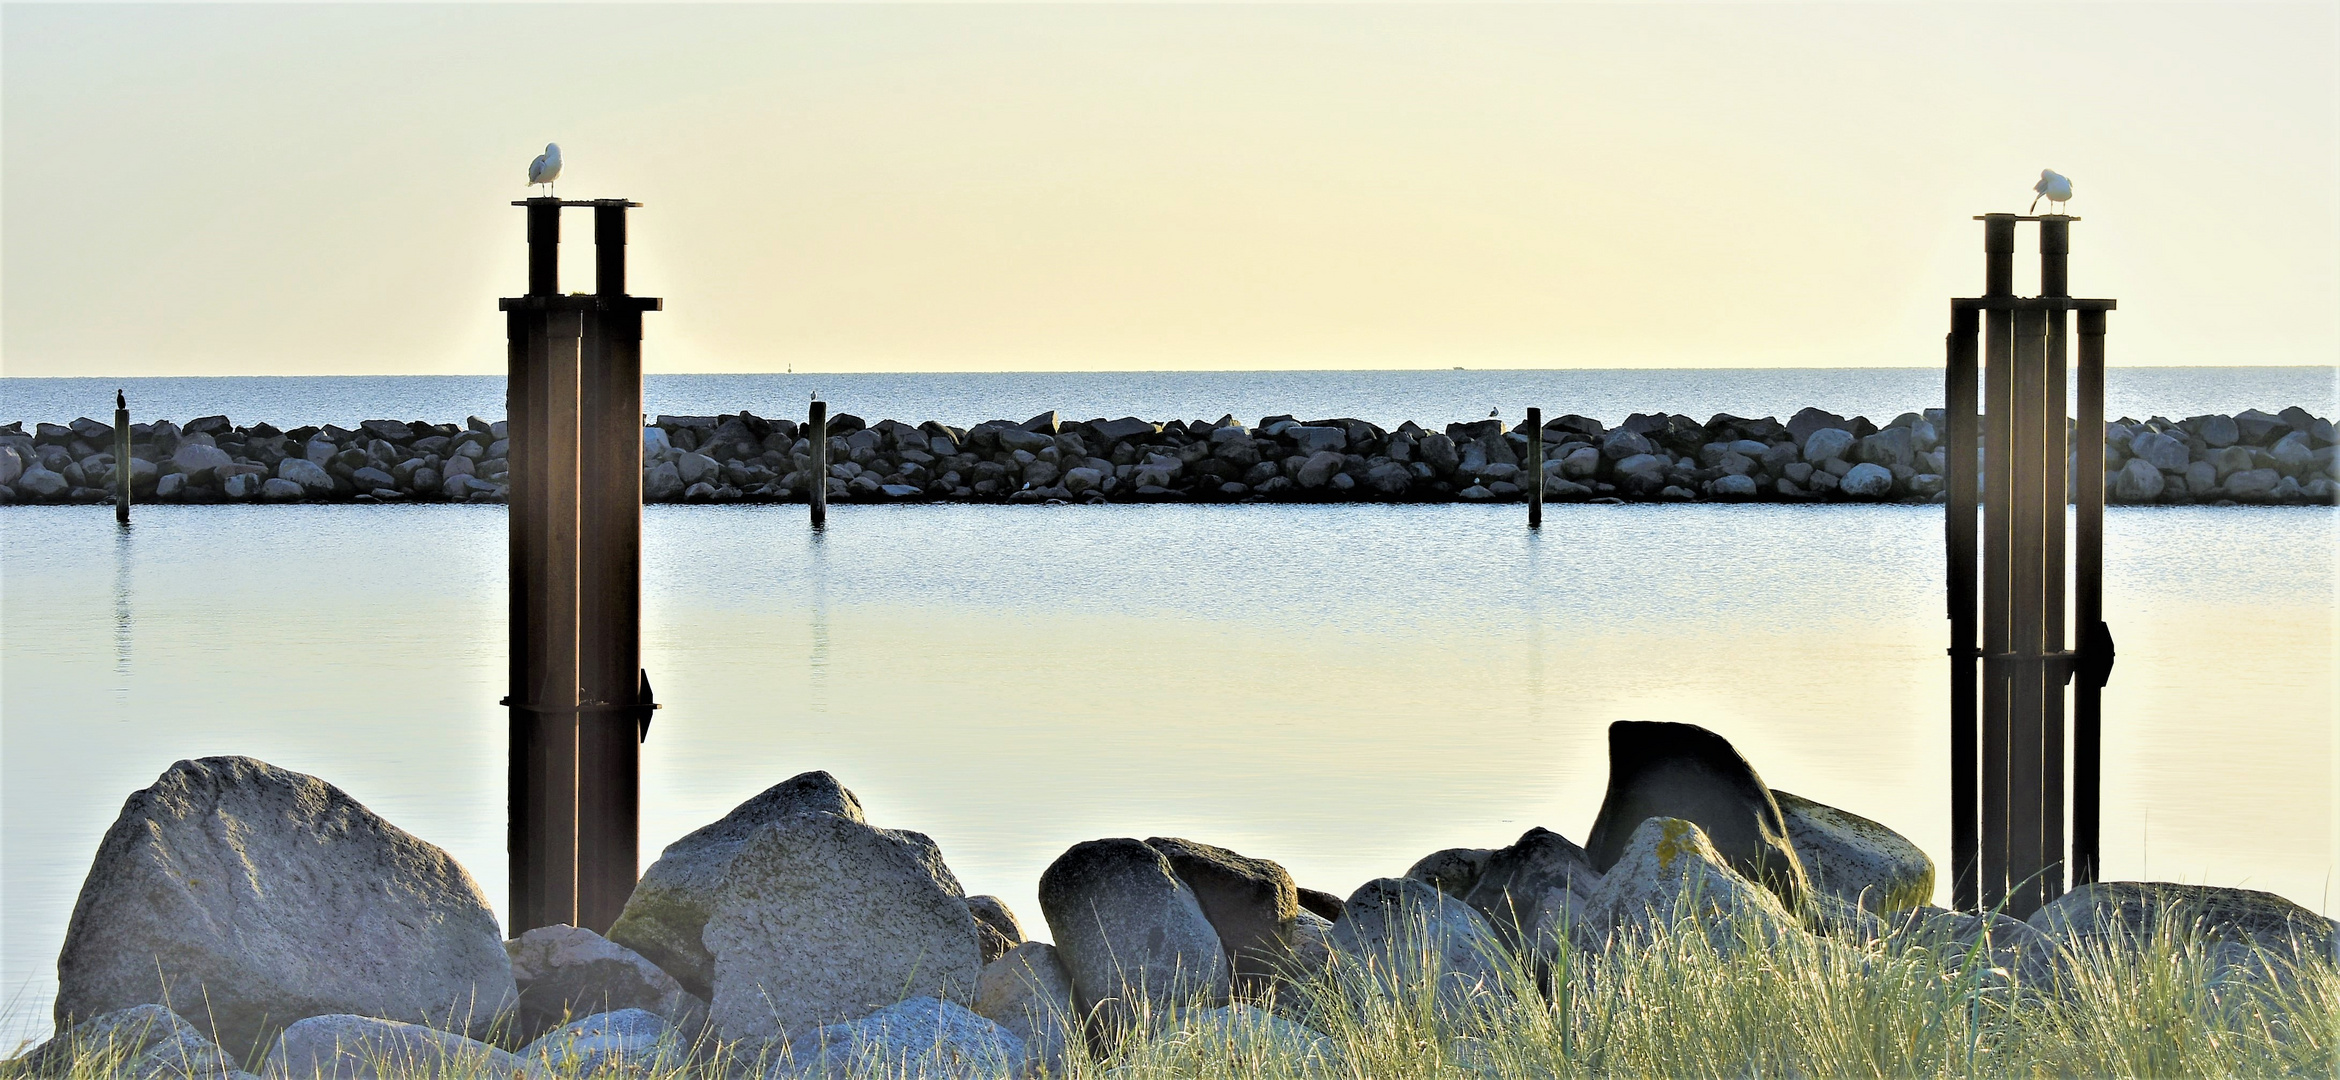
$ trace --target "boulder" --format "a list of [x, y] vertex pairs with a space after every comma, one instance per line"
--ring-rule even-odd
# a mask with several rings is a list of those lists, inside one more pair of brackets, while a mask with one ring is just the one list
[[1751, 932], [1764, 942], [1774, 942], [1798, 927], [1798, 922], [1771, 892], [1738, 873], [1697, 824], [1674, 816], [1642, 819], [1591, 895], [1572, 914], [1577, 942], [1598, 947], [1648, 941], [1658, 930], [1692, 925], [1704, 931], [1719, 951], [1736, 952], [1743, 932]]
[[1335, 474], [1339, 473], [1345, 461], [1343, 455], [1330, 451], [1320, 451], [1309, 456], [1294, 474], [1294, 479], [1302, 488], [1318, 488], [1328, 483]]
[[1551, 890], [1562, 889], [1580, 896], [1589, 895], [1601, 878], [1584, 849], [1559, 834], [1536, 826], [1511, 845], [1493, 852], [1471, 890], [1462, 899], [1483, 916], [1507, 942], [1518, 943], [1538, 922], [1538, 910]]
[[1158, 851], [1135, 839], [1117, 838], [1076, 843], [1042, 872], [1038, 895], [1060, 957], [1072, 979], [1079, 1011], [1111, 1031], [1130, 1028], [1151, 1012], [1196, 1002], [1215, 1004], [1225, 1001], [1230, 983], [1223, 945], [1195, 895]]
[[187, 476], [190, 482], [200, 484], [209, 481], [218, 467], [233, 465], [234, 461], [231, 455], [211, 444], [191, 441], [182, 444], [172, 456], [171, 463], [176, 471]]
[[1806, 875], [1787, 836], [1784, 820], [1769, 790], [1751, 765], [1721, 736], [1694, 725], [1665, 722], [1618, 721], [1609, 728], [1610, 773], [1607, 791], [1586, 845], [1593, 867], [1605, 874], [1621, 858], [1643, 820], [1660, 817], [1685, 819], [1700, 827], [1703, 843], [1711, 843], [1734, 870], [1769, 887], [1790, 910], [1798, 907], [1807, 888]]
[[795, 1043], [792, 1064], [767, 1072], [765, 1077], [841, 1077], [847, 1075], [985, 1077], [1020, 1072], [1031, 1051], [1016, 1036], [958, 1003], [920, 995], [847, 1022], [822, 1027]]
[[2257, 409], [2247, 409], [2233, 417], [2241, 442], [2253, 445], [2264, 445], [2274, 438], [2277, 432], [2283, 431], [2289, 426], [2280, 419]]
[[1176, 1029], [1162, 1037], [1153, 1051], [1191, 1055], [1192, 1061], [1177, 1063], [1197, 1074], [1211, 1073], [1228, 1062], [1274, 1062], [1274, 1072], [1281, 1075], [1317, 1075], [1330, 1070], [1335, 1064], [1336, 1046], [1330, 1037], [1305, 1025], [1251, 1005], [1237, 1004], [1213, 1009], [1191, 1010], [1178, 1016]]
[[2316, 457], [2307, 432], [2295, 431], [2277, 440], [2268, 452], [2276, 468], [2284, 473], [2297, 474], [2305, 470], [2315, 463]]
[[2226, 478], [2223, 484], [2224, 492], [2237, 499], [2252, 500], [2265, 498], [2271, 494], [2284, 478], [2276, 470], [2269, 468], [2252, 468], [2236, 472]]
[[[1904, 947], [1922, 947], [1936, 950], [1947, 967], [1964, 969], [1971, 959], [1987, 970], [1986, 984], [2000, 987], [2018, 978], [2031, 982], [2049, 971], [2055, 942], [2025, 922], [1997, 912], [1972, 913], [1942, 909], [1927, 905], [1896, 916], [1896, 930], [1890, 940]], [[1979, 957], [1972, 955], [1976, 948], [1984, 950]]]
[[858, 800], [825, 771], [802, 773], [768, 789], [734, 808], [723, 818], [672, 842], [643, 874], [607, 938], [637, 952], [674, 977], [686, 990], [705, 999], [712, 991], [713, 959], [701, 937], [731, 861], [758, 826], [793, 816], [830, 813], [857, 822], [865, 820]]
[[2133, 436], [2129, 444], [2129, 452], [2134, 459], [2145, 461], [2155, 469], [2165, 472], [2182, 472], [2190, 461], [2190, 453], [2185, 443], [2162, 433], [2146, 431]]
[[2232, 417], [2214, 414], [2193, 418], [2193, 430], [2209, 448], [2216, 449], [2232, 446], [2241, 438], [2238, 428]]
[[985, 964], [997, 959], [1027, 939], [1017, 917], [997, 897], [986, 895], [967, 897], [966, 903], [977, 924], [981, 957]]
[[679, 480], [686, 486], [704, 481], [709, 482], [719, 482], [721, 478], [721, 464], [711, 457], [695, 452], [684, 452], [675, 463]]
[[2166, 882], [2115, 881], [2081, 885], [2039, 909], [2026, 922], [2054, 942], [2062, 960], [2082, 959], [2108, 947], [2149, 943], [2163, 935], [2199, 942], [2215, 972], [2283, 976], [2288, 968], [2304, 964], [2340, 965], [2340, 921], [2323, 917], [2277, 894], [2253, 890]]
[[705, 1002], [687, 992], [668, 974], [637, 953], [584, 928], [562, 924], [532, 929], [505, 943], [519, 994], [519, 1011], [513, 1022], [515, 1036], [526, 1040], [580, 1017], [630, 1010], [645, 1011], [692, 1030], [705, 1022]]
[[1718, 477], [1707, 486], [1709, 494], [1721, 498], [1752, 498], [1758, 491], [1755, 481], [1749, 475], [1737, 474]]
[[1421, 858], [1405, 873], [1405, 877], [1424, 882], [1457, 899], [1468, 895], [1484, 872], [1493, 853], [1491, 849], [1451, 848], [1434, 852]]
[[985, 966], [980, 974], [974, 1009], [980, 1015], [996, 1023], [1023, 1042], [1033, 1058], [1055, 1075], [1065, 1072], [1064, 1056], [1069, 1042], [1079, 1031], [1071, 978], [1051, 944], [1026, 941]]
[[1348, 447], [1348, 438], [1345, 430], [1337, 426], [1311, 426], [1302, 425], [1286, 428], [1282, 437], [1291, 441], [1301, 455], [1312, 455], [1322, 452], [1340, 452]]
[[688, 1049], [682, 1037], [664, 1018], [647, 1010], [630, 1008], [586, 1016], [547, 1032], [531, 1043], [518, 1055], [534, 1065], [562, 1076], [586, 1076], [607, 1071], [654, 1071], [675, 1069], [684, 1063]]
[[1294, 921], [1290, 937], [1291, 951], [1282, 974], [1291, 981], [1306, 983], [1321, 974], [1331, 962], [1333, 949], [1332, 934], [1337, 922], [1304, 908]]
[[1840, 490], [1847, 496], [1868, 499], [1882, 498], [1890, 494], [1893, 486], [1893, 473], [1885, 467], [1872, 463], [1865, 462], [1853, 466], [1839, 481]]
[[702, 937], [715, 962], [709, 1016], [724, 1039], [800, 1035], [815, 1028], [860, 1017], [910, 996], [925, 995], [956, 1002], [971, 1002], [982, 964], [975, 921], [956, 881], [922, 843], [833, 813], [783, 816], [757, 827], [731, 859]]
[[1917, 464], [1917, 453], [1911, 429], [1906, 427], [1890, 427], [1858, 440], [1858, 456], [1863, 463], [1873, 463], [1885, 468], [1890, 474], [1896, 467], [1909, 468]]
[[215, 757], [177, 763], [129, 799], [102, 841], [71, 916], [58, 963], [57, 1025], [143, 1003], [199, 1002], [224, 1047], [246, 1054], [287, 1023], [314, 1015], [351, 1012], [413, 1020], [471, 1034], [484, 1034], [497, 1013], [515, 1003], [516, 989], [493, 912], [473, 878], [444, 851], [396, 828], [329, 783], [245, 757]]
[[1933, 894], [1935, 871], [1931, 858], [1909, 840], [1888, 827], [1864, 817], [1773, 788], [1772, 795], [1782, 815], [1788, 838], [1815, 889], [1880, 916], [1929, 904]]
[[73, 486], [61, 473], [36, 465], [23, 471], [12, 485], [19, 491], [45, 498], [52, 498], [63, 495]]
[[1382, 992], [1403, 998], [1427, 983], [1435, 987], [1437, 1002], [1445, 1009], [1463, 1008], [1501, 990], [1500, 960], [1507, 952], [1492, 928], [1475, 910], [1425, 883], [1408, 878], [1380, 878], [1365, 883], [1346, 901], [1343, 918], [1332, 926], [1333, 948]]
[[1344, 905], [1344, 899], [1340, 896], [1319, 890], [1301, 887], [1296, 889], [1296, 895], [1299, 906], [1305, 911], [1313, 913], [1328, 922], [1337, 920]]
[[1853, 446], [1855, 441], [1850, 431], [1835, 427], [1825, 427], [1813, 431], [1802, 441], [1802, 456], [1804, 461], [1816, 465], [1832, 459], [1842, 459]]
[[2160, 471], [2144, 459], [2131, 459], [2111, 475], [2108, 485], [2108, 497], [2115, 502], [2148, 502], [2159, 497], [2164, 490], [2165, 482]]
[[643, 481], [643, 496], [646, 501], [655, 502], [671, 501], [679, 497], [685, 489], [678, 467], [672, 462], [663, 462], [646, 469]]
[[1603, 455], [1613, 462], [1640, 455], [1649, 455], [1653, 448], [1648, 439], [1637, 432], [1622, 427], [1605, 433], [1600, 440], [1600, 450]]
[[1282, 866], [1272, 861], [1246, 857], [1230, 850], [1183, 839], [1154, 837], [1145, 842], [1167, 860], [1180, 880], [1189, 888], [1220, 939], [1230, 964], [1231, 976], [1244, 988], [1262, 989], [1291, 952], [1290, 931], [1299, 909], [1296, 884]]
[[310, 496], [328, 496], [334, 492], [333, 479], [320, 465], [304, 458], [286, 457], [279, 462], [277, 468], [277, 478], [299, 484]]
[[358, 1015], [330, 1014], [307, 1017], [288, 1026], [267, 1057], [261, 1073], [272, 1080], [421, 1080], [426, 1078], [539, 1077], [546, 1075], [523, 1058], [478, 1041], [427, 1026]]
[[66, 1029], [9, 1064], [23, 1069], [8, 1075], [43, 1076], [93, 1075], [138, 1080], [216, 1080], [224, 1075], [242, 1075], [235, 1057], [220, 1048], [190, 1023], [162, 1005], [147, 1004], [98, 1015]]
[[222, 494], [231, 499], [244, 500], [257, 497], [264, 482], [260, 477], [247, 474], [236, 474], [226, 478], [222, 485]]
[[307, 489], [297, 482], [279, 478], [273, 478], [263, 482], [259, 491], [259, 496], [263, 501], [276, 502], [285, 502], [298, 501], [307, 496]]

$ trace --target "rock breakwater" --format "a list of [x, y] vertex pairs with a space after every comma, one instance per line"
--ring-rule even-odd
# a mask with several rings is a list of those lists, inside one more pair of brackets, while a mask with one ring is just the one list
[[[645, 502], [802, 502], [816, 482], [837, 502], [1470, 502], [1523, 500], [1530, 482], [1527, 430], [1493, 418], [1430, 429], [1408, 421], [1392, 431], [1358, 419], [1270, 416], [1250, 426], [1236, 421], [1065, 420], [1051, 411], [1022, 422], [988, 421], [969, 428], [835, 415], [829, 422], [827, 474], [814, 475], [811, 445], [799, 423], [741, 414], [660, 417], [643, 428]], [[1636, 414], [1614, 427], [1574, 414], [1551, 419], [1543, 429], [1545, 498], [1554, 501], [1930, 502], [1944, 499], [1947, 465], [1943, 411], [1906, 412], [1883, 425], [1806, 408], [1789, 419]], [[464, 424], [369, 420], [356, 427], [241, 425], [213, 416], [132, 426], [131, 480], [136, 498], [161, 502], [501, 502], [509, 489], [506, 423], [471, 417]], [[2120, 420], [2106, 425], [2106, 499], [2117, 504], [2331, 504], [2340, 498], [2340, 459], [2332, 422], [2294, 406], [2279, 412]], [[69, 424], [0, 425], [0, 503], [110, 502], [116, 467], [111, 426], [84, 417]]]

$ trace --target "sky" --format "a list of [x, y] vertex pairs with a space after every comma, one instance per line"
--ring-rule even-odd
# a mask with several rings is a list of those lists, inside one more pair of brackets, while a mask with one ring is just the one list
[[[505, 359], [495, 298], [523, 293], [525, 168], [548, 140], [563, 146], [562, 197], [632, 197], [632, 289], [667, 301], [646, 327], [651, 372], [1882, 366], [1938, 366], [1949, 298], [1981, 290], [1980, 212], [2024, 210], [2041, 167], [2074, 177], [2073, 290], [2120, 299], [2107, 349], [2115, 365], [2333, 364], [2340, 336], [2340, 4], [2273, 5], [758, 5], [35, 6], [0, 7], [0, 375], [500, 373]], [[590, 217], [572, 211], [563, 287], [590, 289]]]

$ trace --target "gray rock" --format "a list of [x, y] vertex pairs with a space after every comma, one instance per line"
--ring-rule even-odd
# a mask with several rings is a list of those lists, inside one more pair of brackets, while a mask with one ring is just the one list
[[2056, 943], [2062, 962], [2081, 961], [2110, 947], [2148, 943], [2161, 933], [2199, 943], [2216, 972], [2285, 977], [2288, 969], [2304, 964], [2340, 965], [2340, 952], [2335, 952], [2340, 924], [2275, 894], [2253, 890], [2162, 882], [2117, 881], [2081, 885], [2035, 912], [2026, 922]]
[[[1905, 947], [1922, 947], [1937, 950], [1947, 967], [1963, 970], [1971, 961], [1985, 968], [1983, 983], [1997, 988], [2019, 979], [2032, 981], [2049, 972], [2055, 942], [2025, 922], [1996, 912], [1974, 913], [1947, 910], [1930, 906], [1922, 906], [1897, 918], [1897, 932], [1889, 939]], [[1977, 947], [1984, 951], [1975, 957]]]
[[2218, 473], [2216, 467], [2208, 461], [2196, 461], [2189, 464], [2183, 478], [2187, 492], [2198, 497], [2214, 491], [2218, 484]]
[[1302, 488], [1316, 488], [1325, 486], [1341, 469], [1345, 460], [1341, 454], [1329, 451], [1322, 451], [1310, 455], [1292, 477]]
[[288, 1026], [268, 1056], [260, 1072], [271, 1080], [412, 1080], [442, 1077], [452, 1078], [538, 1076], [544, 1075], [524, 1058], [462, 1036], [420, 1025], [351, 1014], [330, 1014], [307, 1017]]
[[670, 501], [679, 497], [685, 489], [678, 467], [672, 462], [658, 464], [646, 470], [643, 481], [644, 497], [646, 501], [659, 502]]
[[1054, 445], [1054, 438], [1050, 435], [1010, 427], [994, 429], [999, 443], [1004, 448], [1010, 451], [1023, 451], [1036, 454], [1043, 449]]
[[22, 471], [13, 485], [18, 491], [46, 498], [61, 496], [71, 488], [70, 482], [60, 473], [39, 466], [35, 466]]
[[1475, 885], [1462, 899], [1483, 916], [1508, 943], [1519, 943], [1538, 922], [1538, 909], [1549, 891], [1560, 888], [1582, 896], [1590, 894], [1601, 878], [1584, 849], [1559, 834], [1537, 826], [1527, 831], [1513, 844], [1492, 853]]
[[334, 490], [333, 478], [319, 465], [306, 459], [288, 457], [278, 463], [277, 478], [299, 484], [309, 494], [315, 496], [330, 496]]
[[2284, 478], [2274, 469], [2257, 468], [2239, 471], [2226, 478], [2223, 487], [2227, 494], [2238, 499], [2258, 499], [2268, 497]]
[[1832, 459], [1841, 459], [1852, 447], [1855, 441], [1850, 431], [1840, 428], [1831, 427], [1814, 430], [1803, 441], [1803, 460], [1816, 465]]
[[15, 1061], [27, 1076], [98, 1075], [132, 1080], [206, 1080], [240, 1072], [237, 1060], [188, 1022], [160, 1004], [146, 1004], [95, 1016], [61, 1032]]
[[1862, 462], [1876, 464], [1883, 467], [1889, 472], [1896, 468], [1909, 468], [1916, 464], [1917, 453], [1911, 430], [1905, 427], [1890, 427], [1860, 439], [1858, 446], [1858, 456]]
[[1173, 871], [1191, 891], [1222, 943], [1239, 988], [1263, 989], [1291, 953], [1290, 931], [1299, 909], [1296, 885], [1287, 871], [1274, 861], [1247, 857], [1227, 849], [1183, 839], [1155, 837], [1145, 842], [1169, 861]]
[[1337, 452], [1347, 449], [1348, 439], [1345, 430], [1336, 426], [1303, 426], [1287, 428], [1282, 436], [1294, 444], [1298, 452], [1304, 455], [1312, 455], [1322, 452]]
[[2277, 440], [2268, 451], [2277, 470], [2287, 473], [2296, 474], [2310, 467], [2316, 460], [2308, 435], [2301, 431], [2294, 431]]
[[260, 477], [247, 474], [237, 474], [227, 478], [222, 485], [222, 492], [227, 498], [243, 500], [257, 497], [264, 482]]
[[695, 1028], [704, 1022], [706, 1003], [685, 991], [675, 979], [637, 953], [584, 928], [564, 924], [532, 929], [505, 943], [519, 994], [519, 1010], [513, 1022], [516, 1036], [525, 1040], [581, 1017], [627, 1010], [645, 1010], [670, 1022]]
[[2276, 432], [2288, 427], [2280, 419], [2257, 409], [2248, 409], [2234, 416], [2241, 442], [2253, 445], [2264, 445], [2274, 438]]
[[2167, 472], [2182, 472], [2190, 460], [2190, 453], [2185, 443], [2162, 433], [2147, 431], [2134, 435], [2129, 444], [2129, 450], [2133, 458], [2147, 462], [2155, 469]]
[[1883, 466], [1865, 462], [1854, 466], [1840, 479], [1840, 488], [1845, 495], [1862, 498], [1881, 498], [1890, 494], [1893, 484], [1893, 474]]
[[2165, 483], [2160, 471], [2144, 459], [2131, 459], [2111, 476], [2108, 486], [2108, 497], [2115, 502], [2147, 502], [2159, 497], [2165, 488]]
[[1039, 881], [1039, 899], [1061, 960], [1072, 978], [1079, 1011], [1110, 1031], [1127, 1030], [1151, 1010], [1197, 1002], [1214, 1005], [1227, 999], [1230, 983], [1223, 946], [1193, 892], [1158, 851], [1135, 839], [1116, 838], [1076, 843], [1048, 867]]
[[1366, 482], [1374, 491], [1385, 496], [1402, 495], [1412, 483], [1414, 474], [1403, 465], [1391, 462], [1372, 467], [1366, 474]]
[[204, 483], [211, 479], [214, 469], [234, 464], [232, 456], [212, 444], [190, 441], [182, 444], [172, 456], [171, 462], [175, 470], [187, 476], [192, 483]]
[[824, 771], [797, 775], [747, 800], [720, 819], [671, 843], [642, 875], [608, 938], [638, 953], [672, 976], [688, 991], [705, 999], [711, 991], [714, 961], [701, 938], [731, 861], [759, 826], [799, 814], [833, 814], [857, 822], [865, 820], [858, 800]]
[[351, 480], [354, 485], [365, 490], [371, 490], [377, 488], [395, 488], [396, 480], [389, 472], [370, 466], [353, 470]]
[[1459, 899], [1468, 895], [1485, 871], [1493, 853], [1492, 849], [1450, 848], [1431, 853], [1414, 863], [1403, 876], [1429, 884], [1448, 895]]
[[1236, 1061], [1272, 1061], [1279, 1075], [1308, 1075], [1328, 1070], [1335, 1064], [1336, 1046], [1330, 1037], [1312, 1028], [1254, 1005], [1238, 1004], [1212, 1009], [1190, 1010], [1179, 1015], [1175, 1029], [1160, 1038], [1154, 1051], [1191, 1054], [1193, 1071], [1200, 1074], [1214, 1064]]
[[0, 485], [12, 485], [24, 470], [24, 463], [13, 446], [0, 446]]
[[1485, 501], [1494, 497], [1494, 492], [1484, 486], [1474, 484], [1456, 492], [1457, 497], [1469, 501]]
[[1757, 486], [1751, 476], [1740, 474], [1720, 477], [1711, 482], [1708, 489], [1710, 494], [1718, 497], [1731, 498], [1746, 498], [1754, 496], [1757, 492]]
[[671, 439], [663, 429], [655, 425], [646, 425], [643, 430], [643, 455], [646, 460], [654, 458], [673, 449]]
[[1506, 951], [1493, 929], [1476, 911], [1427, 884], [1408, 878], [1381, 878], [1364, 883], [1347, 900], [1342, 919], [1332, 926], [1333, 949], [1383, 993], [1404, 997], [1427, 985], [1433, 987], [1440, 1006], [1450, 1010], [1466, 1008], [1501, 991], [1500, 962]]
[[1617, 461], [1613, 467], [1613, 471], [1620, 476], [1635, 474], [1660, 475], [1669, 467], [1670, 463], [1665, 457], [1652, 454], [1637, 454]]
[[1652, 445], [1642, 434], [1626, 429], [1620, 428], [1609, 431], [1600, 438], [1601, 453], [1611, 461], [1619, 461], [1639, 455], [1646, 455], [1652, 452]]
[[174, 763], [152, 786], [132, 794], [104, 838], [76, 903], [59, 958], [58, 1026], [130, 1005], [198, 1000], [228, 1049], [250, 1051], [281, 1026], [303, 1017], [346, 1012], [402, 1017], [478, 1035], [517, 995], [493, 912], [473, 879], [447, 853], [391, 825], [330, 784], [249, 758], [218, 757]]
[[1790, 842], [1816, 890], [1880, 915], [1914, 909], [1929, 903], [1933, 894], [1935, 870], [1931, 859], [1915, 844], [1888, 827], [1861, 816], [1773, 788], [1772, 795], [1781, 812]]
[[992, 1076], [1018, 1071], [1031, 1053], [1016, 1035], [957, 1003], [918, 995], [852, 1021], [823, 1027], [798, 1042], [794, 1066], [767, 1073], [767, 1077], [926, 1076]]
[[177, 496], [187, 488], [186, 476], [178, 473], [163, 474], [158, 480], [154, 492], [155, 497], [159, 499], [169, 499]]
[[1097, 468], [1077, 467], [1064, 472], [1063, 483], [1067, 490], [1077, 493], [1101, 486], [1103, 475]]
[[2239, 440], [2240, 434], [2233, 418], [2222, 415], [2213, 414], [2194, 418], [2194, 431], [2212, 450], [2231, 446]]
[[1605, 799], [1585, 845], [1593, 867], [1606, 875], [1623, 855], [1645, 819], [1682, 817], [1701, 828], [1701, 842], [1717, 848], [1736, 872], [1766, 885], [1791, 909], [1799, 906], [1808, 888], [1806, 874], [1788, 838], [1784, 820], [1767, 786], [1749, 763], [1723, 737], [1691, 724], [1618, 720], [1609, 727], [1610, 774]]
[[630, 1008], [586, 1016], [543, 1034], [518, 1054], [532, 1064], [563, 1076], [587, 1076], [607, 1070], [645, 1072], [675, 1069], [683, 1064], [688, 1054], [680, 1034], [660, 1016], [648, 1010]]
[[954, 878], [930, 855], [932, 843], [831, 814], [789, 815], [759, 826], [733, 856], [702, 936], [715, 961], [709, 1017], [724, 1039], [789, 1036], [859, 1017], [911, 995], [922, 994], [957, 1002], [971, 1001], [982, 964], [975, 921]]
[[1696, 823], [1672, 816], [1642, 819], [1599, 885], [1576, 912], [1578, 939], [1614, 945], [1648, 940], [1657, 929], [1690, 925], [1704, 929], [1719, 951], [1736, 952], [1742, 931], [1753, 931], [1762, 941], [1773, 942], [1798, 929], [1797, 921], [1771, 892], [1736, 872]]
[[1559, 462], [1561, 475], [1572, 480], [1585, 480], [1596, 474], [1601, 457], [1600, 451], [1589, 445], [1580, 445], [1572, 450], [1568, 450]]
[[307, 489], [297, 482], [279, 478], [273, 478], [262, 482], [258, 495], [265, 501], [276, 502], [298, 501], [307, 495]]
[[720, 480], [721, 464], [711, 457], [694, 452], [684, 452], [675, 463], [679, 478], [686, 486], [704, 481], [713, 482]]
[[1053, 1074], [1064, 1073], [1066, 1049], [1079, 1030], [1071, 978], [1051, 944], [1026, 941], [984, 967], [979, 978], [974, 1011], [993, 1021], [1023, 1042], [1036, 1062], [1042, 1064]]
[[1026, 940], [1025, 933], [1014, 913], [998, 898], [989, 894], [966, 897], [967, 906], [978, 927], [979, 942], [982, 960], [987, 964], [1003, 955]]

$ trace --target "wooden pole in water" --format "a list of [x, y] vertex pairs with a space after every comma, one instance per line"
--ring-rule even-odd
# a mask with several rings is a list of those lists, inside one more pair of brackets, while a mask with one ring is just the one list
[[1947, 344], [1945, 400], [1949, 492], [1946, 519], [1948, 617], [1951, 625], [1950, 748], [1952, 895], [1954, 909], [1971, 911], [1976, 907], [1979, 851], [1979, 750], [1976, 709], [1976, 645], [1977, 353], [1978, 313], [1972, 306], [1954, 306]]
[[1529, 503], [1528, 510], [1528, 524], [1531, 529], [1538, 529], [1541, 525], [1544, 495], [1542, 418], [1540, 408], [1531, 407], [1527, 410], [1529, 474], [1530, 480], [1527, 489]]
[[118, 389], [114, 425], [114, 443], [115, 515], [118, 525], [129, 525], [134, 473], [129, 413], [123, 393]]
[[2105, 311], [2085, 308], [2078, 313], [2078, 395], [2076, 483], [2076, 540], [2074, 594], [2075, 636], [2082, 660], [2074, 680], [2072, 791], [2072, 881], [2075, 886], [2100, 880], [2100, 836], [2102, 688], [2110, 665], [2112, 643], [2102, 618], [2102, 590], [2104, 482], [2104, 427], [2103, 404]]
[[[2012, 422], [2015, 391], [2013, 365], [2013, 313], [2009, 305], [1988, 308], [1985, 325], [1982, 491], [1982, 592], [1983, 684], [1982, 688], [1978, 905], [1993, 908], [2006, 900], [2009, 834], [2009, 704], [2010, 576], [2014, 567], [2010, 457], [2015, 434]], [[2012, 299], [2012, 261], [2015, 215], [1985, 215], [1986, 299]]]
[[808, 490], [811, 526], [816, 530], [824, 527], [827, 498], [828, 455], [827, 436], [827, 406], [825, 402], [815, 399], [809, 405], [806, 437], [810, 448], [811, 475]]

